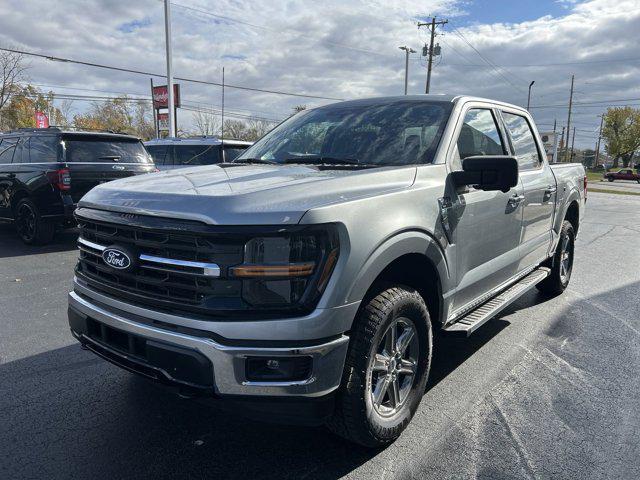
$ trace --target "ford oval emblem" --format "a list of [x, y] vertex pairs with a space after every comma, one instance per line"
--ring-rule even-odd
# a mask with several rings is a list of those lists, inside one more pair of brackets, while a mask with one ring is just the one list
[[111, 267], [120, 270], [125, 270], [129, 269], [132, 265], [132, 260], [128, 254], [118, 248], [114, 247], [107, 247], [102, 253], [102, 257], [105, 263]]

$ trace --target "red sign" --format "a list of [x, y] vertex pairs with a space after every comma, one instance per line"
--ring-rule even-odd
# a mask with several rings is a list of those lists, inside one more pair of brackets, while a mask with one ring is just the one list
[[36, 128], [48, 128], [49, 126], [49, 120], [46, 114], [42, 112], [36, 111], [35, 114], [35, 118]]
[[[162, 108], [168, 108], [168, 90], [166, 84], [161, 86], [153, 86], [153, 107], [157, 109]], [[180, 106], [180, 91], [179, 84], [174, 84], [174, 104], [176, 108]]]

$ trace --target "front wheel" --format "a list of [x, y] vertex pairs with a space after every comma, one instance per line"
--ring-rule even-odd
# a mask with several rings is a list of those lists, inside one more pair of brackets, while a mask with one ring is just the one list
[[537, 285], [538, 290], [544, 293], [553, 295], [562, 293], [568, 286], [573, 267], [575, 244], [575, 234], [574, 229], [571, 223], [565, 220], [563, 223], [557, 248], [555, 253], [551, 261], [551, 272], [549, 276]]
[[614, 180], [614, 178], [612, 177], [607, 177], [607, 179], [609, 182], [613, 182]]
[[432, 332], [428, 310], [421, 295], [413, 288], [397, 285], [383, 290], [364, 304], [356, 319], [346, 360], [341, 388], [338, 393], [335, 414], [327, 425], [332, 431], [349, 440], [368, 447], [379, 447], [390, 443], [396, 439], [410, 422], [424, 393], [429, 371], [432, 352]]

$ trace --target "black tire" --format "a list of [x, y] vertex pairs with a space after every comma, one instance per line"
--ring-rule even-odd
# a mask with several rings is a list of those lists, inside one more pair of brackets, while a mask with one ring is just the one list
[[[560, 236], [556, 250], [549, 265], [545, 265], [551, 268], [551, 272], [549, 276], [537, 285], [538, 290], [546, 294], [552, 295], [556, 295], [561, 293], [565, 290], [569, 283], [573, 267], [575, 246], [575, 234], [574, 229], [571, 223], [565, 220], [562, 225]], [[564, 256], [566, 251], [568, 256]]]
[[30, 245], [42, 245], [51, 242], [55, 233], [55, 224], [47, 220], [42, 218], [40, 211], [33, 201], [25, 197], [19, 201], [15, 209], [15, 218], [14, 222], [18, 235], [25, 244]]
[[609, 182], [613, 182], [614, 180], [614, 178], [612, 177], [607, 177], [607, 179]]
[[[354, 323], [341, 386], [337, 395], [335, 412], [327, 425], [331, 431], [349, 440], [367, 447], [381, 447], [394, 441], [409, 424], [424, 394], [432, 356], [432, 332], [429, 314], [423, 298], [416, 290], [406, 286], [396, 285], [381, 290], [377, 295], [365, 301]], [[394, 324], [403, 333], [395, 338], [399, 340], [411, 326], [415, 326], [415, 334], [407, 341], [414, 342], [404, 350], [410, 354], [412, 349], [418, 352], [414, 359], [403, 360], [399, 351], [400, 358], [389, 356], [390, 362], [384, 364], [387, 370], [381, 371], [377, 362], [374, 367], [374, 360], [382, 356], [378, 351]], [[404, 399], [397, 402], [397, 411], [384, 415], [378, 411], [383, 408], [382, 399], [388, 398], [387, 402], [391, 405], [404, 395]], [[405, 362], [413, 363], [414, 373], [402, 373], [403, 367], [397, 367]], [[390, 387], [386, 395], [382, 388], [378, 389], [378, 383], [384, 381], [385, 385], [402, 386], [397, 388]], [[379, 403], [374, 405], [377, 390], [382, 392]], [[389, 373], [394, 367], [399, 370]], [[387, 379], [393, 377], [392, 384]]]

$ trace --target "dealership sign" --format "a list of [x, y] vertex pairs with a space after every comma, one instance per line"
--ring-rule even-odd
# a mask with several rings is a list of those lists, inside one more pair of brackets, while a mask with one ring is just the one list
[[48, 128], [49, 126], [49, 120], [46, 114], [42, 112], [36, 111], [35, 114], [35, 118], [36, 128]]
[[[156, 109], [164, 108], [168, 108], [168, 89], [166, 85], [160, 86], [153, 86], [153, 107]], [[180, 107], [180, 91], [179, 84], [174, 84], [174, 105], [176, 108]]]

